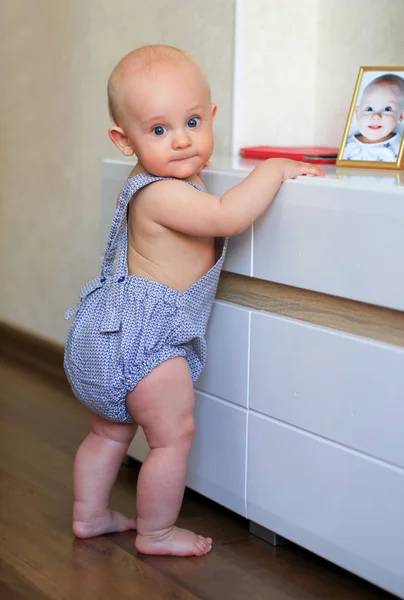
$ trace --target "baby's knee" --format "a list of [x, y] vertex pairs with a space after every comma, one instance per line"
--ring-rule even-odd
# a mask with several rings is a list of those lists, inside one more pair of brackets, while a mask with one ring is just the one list
[[195, 429], [195, 424], [193, 414], [176, 421], [168, 421], [163, 424], [144, 429], [150, 448], [168, 447], [175, 448], [184, 452], [189, 452], [191, 447]]
[[187, 447], [190, 449], [194, 435], [195, 431], [195, 422], [193, 414], [186, 417], [180, 425], [178, 432], [178, 440], [181, 445]]
[[195, 430], [195, 425], [194, 416], [190, 414], [178, 421], [178, 422], [167, 427], [167, 433], [166, 431], [168, 445], [174, 446], [181, 449], [183, 451], [190, 451]]

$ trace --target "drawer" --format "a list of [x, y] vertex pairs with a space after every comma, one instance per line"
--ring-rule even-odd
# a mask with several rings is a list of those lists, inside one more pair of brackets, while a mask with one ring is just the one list
[[252, 228], [250, 228], [236, 236], [229, 238], [226, 256], [223, 267], [224, 271], [230, 272], [247, 276], [252, 276], [251, 256], [252, 252], [251, 250], [252, 244]]
[[388, 465], [257, 414], [249, 413], [248, 448], [247, 517], [253, 521], [378, 585], [404, 598], [404, 524], [403, 515], [404, 493], [404, 471]]
[[253, 311], [251, 317], [251, 350], [249, 395], [252, 409], [397, 465], [404, 466], [404, 349], [399, 347], [273, 315]]
[[253, 277], [305, 289], [312, 290], [397, 309], [404, 310], [404, 279], [402, 275], [402, 258], [404, 254], [404, 241], [403, 190], [378, 186], [371, 182], [366, 190], [354, 185], [334, 185], [328, 180], [312, 180], [308, 177], [284, 183], [271, 208], [254, 224]]
[[[252, 275], [252, 248], [253, 238], [252, 227], [251, 227], [237, 236], [232, 237], [229, 241], [226, 258], [224, 263], [223, 270], [239, 274], [250, 276]], [[213, 195], [221, 196], [231, 188], [240, 183], [240, 174], [234, 173], [221, 173], [219, 178], [216, 171], [216, 173], [205, 169], [201, 174], [201, 178], [208, 192]]]
[[207, 331], [207, 340], [208, 352], [207, 363], [203, 372], [195, 384], [196, 388], [242, 406], [247, 406], [248, 364], [250, 316], [251, 311], [229, 303], [216, 301], [213, 306], [212, 312]]
[[247, 412], [243, 409], [229, 404], [196, 391], [196, 430], [189, 462], [187, 486], [241, 515], [246, 516], [245, 495]]

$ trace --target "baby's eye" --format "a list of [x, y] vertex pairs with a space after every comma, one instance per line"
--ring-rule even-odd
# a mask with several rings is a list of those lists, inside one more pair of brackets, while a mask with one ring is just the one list
[[200, 119], [197, 117], [193, 117], [189, 119], [187, 123], [188, 127], [193, 128], [197, 127], [200, 123]]
[[373, 111], [372, 107], [368, 106], [365, 108], [365, 112], [373, 112]]
[[166, 131], [166, 129], [162, 126], [157, 126], [153, 128], [152, 132], [157, 136], [162, 136]]
[[394, 109], [390, 106], [387, 106], [384, 108], [384, 112], [390, 112]]

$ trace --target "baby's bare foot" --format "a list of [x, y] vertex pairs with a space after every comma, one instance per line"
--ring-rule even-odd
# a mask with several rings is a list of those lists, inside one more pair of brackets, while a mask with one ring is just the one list
[[84, 539], [101, 535], [114, 532], [121, 532], [136, 529], [136, 522], [134, 519], [130, 519], [118, 512], [107, 509], [105, 513], [94, 516], [84, 521], [73, 521], [73, 532], [76, 537]]
[[201, 556], [211, 551], [212, 547], [212, 539], [203, 537], [187, 530], [175, 527], [163, 534], [145, 535], [138, 534], [135, 541], [135, 547], [139, 553], [154, 555], [194, 556]]

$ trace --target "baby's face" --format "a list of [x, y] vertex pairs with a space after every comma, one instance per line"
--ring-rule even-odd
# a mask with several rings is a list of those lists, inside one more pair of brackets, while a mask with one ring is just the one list
[[131, 148], [138, 158], [141, 165], [149, 172], [158, 176], [181, 178], [188, 178], [198, 173], [209, 159], [214, 147], [212, 124], [215, 108], [212, 108], [209, 90], [200, 73], [195, 67], [184, 62], [179, 64], [165, 64], [138, 74], [132, 84], [129, 83], [123, 96], [124, 128]]
[[387, 140], [399, 121], [403, 120], [404, 114], [404, 99], [400, 94], [398, 86], [391, 84], [377, 84], [370, 87], [363, 97], [359, 106], [356, 110], [357, 121], [360, 133], [370, 142], [374, 142]]

